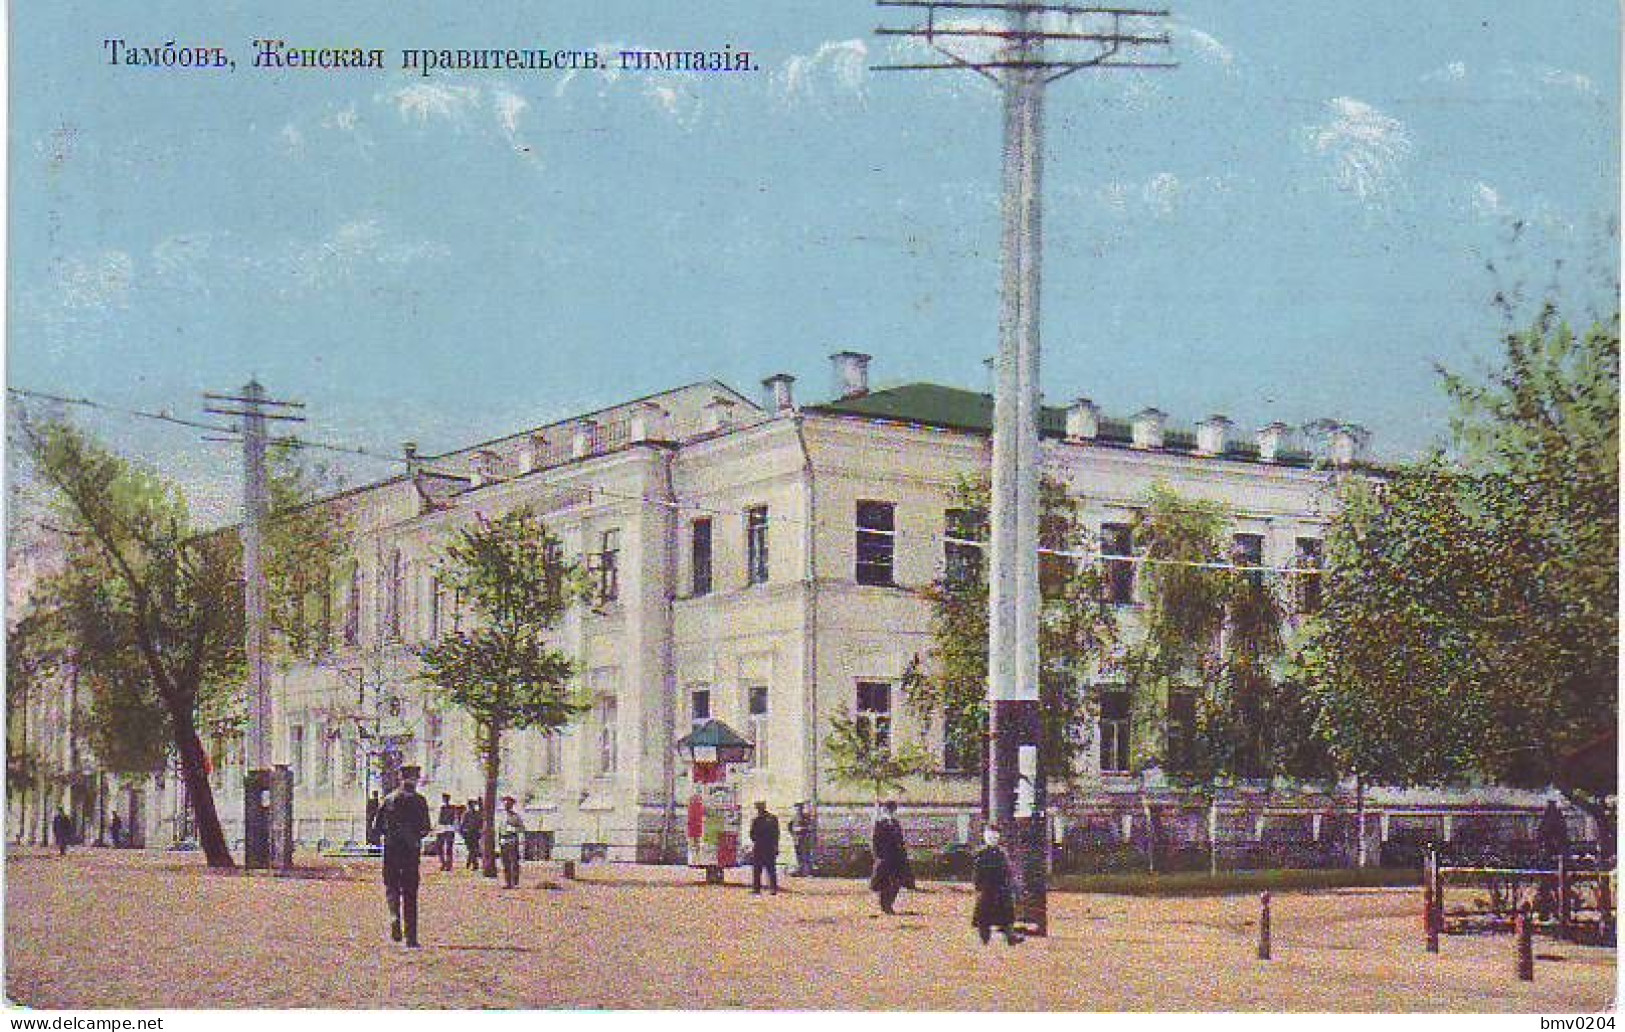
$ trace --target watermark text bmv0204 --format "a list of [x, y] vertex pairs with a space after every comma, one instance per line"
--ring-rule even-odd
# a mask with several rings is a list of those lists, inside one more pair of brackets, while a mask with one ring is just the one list
[[1540, 1030], [1574, 1030], [1581, 1032], [1588, 1030], [1615, 1030], [1615, 1017], [1611, 1015], [1600, 1015], [1598, 1016], [1579, 1016], [1571, 1018], [1540, 1018]]

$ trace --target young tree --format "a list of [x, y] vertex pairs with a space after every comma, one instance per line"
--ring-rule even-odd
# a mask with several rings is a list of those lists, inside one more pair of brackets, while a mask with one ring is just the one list
[[[954, 524], [949, 527], [948, 564], [943, 577], [922, 592], [932, 606], [930, 655], [912, 661], [902, 680], [905, 697], [916, 712], [943, 718], [945, 746], [973, 770], [984, 770], [986, 765], [989, 589], [986, 549], [989, 483], [983, 478], [963, 480], [956, 488]], [[1044, 722], [1041, 756], [1044, 778], [1071, 782], [1079, 754], [1090, 742], [1082, 673], [1102, 656], [1115, 638], [1115, 623], [1098, 568], [1058, 553], [1078, 554], [1083, 548], [1084, 532], [1081, 516], [1062, 485], [1047, 479], [1041, 483], [1040, 546], [1047, 551], [1040, 557], [1040, 699]]]
[[1528, 331], [1507, 334], [1501, 366], [1480, 385], [1449, 375], [1445, 385], [1458, 402], [1456, 462], [1438, 456], [1395, 473], [1377, 490], [1351, 485], [1328, 543], [1324, 607], [1299, 660], [1321, 713], [1316, 727], [1351, 769], [1404, 785], [1479, 778], [1526, 787], [1554, 786], [1612, 830], [1604, 799], [1617, 790], [1612, 771], [1575, 772], [1566, 758], [1617, 727], [1618, 471], [1618, 317], [1577, 337], [1548, 307]]
[[1163, 486], [1153, 487], [1135, 526], [1136, 545], [1142, 557], [1142, 636], [1127, 650], [1123, 666], [1135, 688], [1136, 736], [1146, 755], [1160, 758], [1168, 772], [1200, 784], [1224, 775], [1256, 780], [1275, 776], [1316, 777], [1328, 773], [1328, 759], [1310, 744], [1308, 702], [1300, 687], [1282, 675], [1286, 650], [1286, 609], [1269, 571], [1237, 569], [1241, 556], [1228, 539], [1229, 514], [1221, 504], [1184, 499]]
[[824, 752], [829, 761], [828, 774], [835, 783], [869, 788], [877, 805], [888, 791], [901, 791], [907, 778], [930, 770], [933, 765], [925, 751], [913, 743], [897, 743], [865, 721], [847, 713], [830, 716], [830, 733], [824, 738]]
[[482, 833], [483, 874], [495, 878], [495, 817], [503, 733], [535, 727], [550, 732], [563, 728], [587, 708], [568, 687], [578, 671], [571, 658], [548, 644], [548, 637], [578, 595], [578, 565], [564, 558], [558, 541], [532, 511], [519, 510], [460, 531], [438, 568], [441, 582], [459, 593], [473, 616], [471, 629], [455, 629], [416, 652], [422, 664], [418, 679], [439, 689], [447, 699], [472, 717], [485, 775], [484, 810], [487, 816]]
[[[197, 819], [200, 844], [210, 867], [233, 868], [209, 784], [205, 752], [196, 728], [196, 712], [206, 687], [241, 680], [243, 639], [240, 572], [233, 541], [220, 534], [199, 536], [191, 530], [186, 504], [177, 490], [116, 455], [79, 430], [63, 422], [34, 423], [22, 415], [18, 420], [32, 473], [52, 490], [60, 519], [75, 540], [81, 575], [99, 584], [97, 610], [106, 625], [96, 644], [133, 650], [168, 721], [183, 780]], [[51, 609], [48, 586], [41, 609]]]

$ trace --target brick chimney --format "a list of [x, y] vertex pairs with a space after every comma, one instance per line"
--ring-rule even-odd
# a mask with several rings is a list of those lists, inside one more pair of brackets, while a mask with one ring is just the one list
[[868, 366], [872, 356], [866, 354], [849, 351], [842, 351], [830, 355], [835, 381], [835, 389], [840, 399], [845, 400], [864, 396], [869, 392], [868, 383]]
[[1222, 456], [1227, 448], [1229, 431], [1233, 425], [1232, 421], [1222, 415], [1214, 414], [1198, 424], [1196, 435], [1196, 449], [1199, 454], [1211, 456]]
[[1164, 430], [1167, 418], [1166, 414], [1155, 408], [1147, 408], [1133, 416], [1131, 425], [1132, 437], [1132, 446], [1139, 449], [1159, 449], [1163, 447], [1164, 439]]
[[1257, 441], [1259, 460], [1266, 462], [1277, 462], [1287, 446], [1291, 429], [1287, 424], [1277, 421], [1269, 424], [1257, 431]]
[[1067, 407], [1065, 417], [1065, 431], [1067, 439], [1086, 440], [1097, 438], [1099, 431], [1099, 408], [1090, 398], [1077, 398]]
[[796, 407], [793, 396], [792, 387], [796, 377], [782, 372], [771, 375], [762, 381], [766, 394], [766, 406], [771, 412], [781, 413], [794, 411]]

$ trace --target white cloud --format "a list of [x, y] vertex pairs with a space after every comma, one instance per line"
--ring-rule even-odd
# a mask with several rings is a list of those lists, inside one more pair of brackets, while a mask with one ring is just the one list
[[130, 254], [115, 250], [105, 250], [87, 259], [65, 258], [59, 264], [57, 270], [57, 291], [61, 307], [70, 311], [90, 311], [125, 306], [133, 286], [135, 267]]
[[1576, 72], [1550, 67], [1543, 67], [1536, 70], [1537, 80], [1546, 85], [1564, 89], [1568, 89], [1587, 95], [1593, 95], [1598, 92], [1595, 83], [1587, 76]]
[[1238, 75], [1235, 52], [1211, 34], [1187, 25], [1176, 23], [1169, 32], [1175, 41], [1188, 40], [1197, 54], [1218, 65], [1229, 75]]
[[442, 119], [456, 124], [462, 122], [470, 108], [479, 106], [480, 101], [479, 90], [474, 87], [425, 83], [416, 83], [385, 93], [384, 98], [394, 105], [403, 119], [426, 123], [432, 119]]
[[1410, 154], [1412, 145], [1405, 125], [1368, 104], [1350, 97], [1339, 97], [1326, 102], [1331, 118], [1327, 122], [1304, 129], [1305, 147], [1331, 162], [1331, 181], [1339, 190], [1351, 194], [1366, 206], [1376, 206], [1392, 194], [1399, 184], [1399, 168]]
[[1481, 181], [1475, 183], [1472, 192], [1472, 206], [1475, 212], [1484, 217], [1499, 217], [1505, 209], [1500, 193], [1493, 187]]
[[302, 146], [304, 140], [303, 135], [296, 125], [290, 122], [284, 125], [279, 135], [285, 147], [291, 150], [295, 150]]
[[529, 103], [522, 96], [504, 90], [495, 90], [492, 95], [492, 99], [499, 123], [511, 141], [518, 135], [520, 118]]
[[358, 120], [356, 103], [352, 103], [344, 109], [334, 112], [321, 121], [321, 126], [326, 129], [345, 132], [353, 132], [357, 128]]
[[1442, 67], [1429, 72], [1422, 76], [1422, 81], [1434, 81], [1449, 82], [1465, 80], [1468, 72], [1466, 64], [1461, 61], [1453, 61]]
[[795, 55], [789, 58], [775, 76], [775, 83], [785, 99], [794, 101], [816, 98], [831, 90], [837, 93], [861, 97], [864, 93], [868, 74], [868, 47], [861, 38], [841, 41], [824, 42], [812, 55]]
[[651, 78], [644, 87], [643, 94], [664, 114], [683, 127], [691, 127], [698, 119], [703, 109], [703, 101], [695, 89], [680, 81], [672, 82]]

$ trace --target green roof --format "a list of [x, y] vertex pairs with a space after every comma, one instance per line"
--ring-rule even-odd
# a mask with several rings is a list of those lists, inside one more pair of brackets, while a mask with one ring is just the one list
[[[981, 433], [991, 433], [993, 406], [992, 395], [929, 383], [914, 383], [876, 390], [863, 395], [806, 407], [812, 412], [874, 419]], [[1097, 440], [1111, 444], [1128, 444], [1131, 440], [1131, 420], [1101, 415]], [[1065, 408], [1046, 406], [1041, 409], [1040, 430], [1044, 436], [1065, 436]], [[1196, 444], [1193, 431], [1169, 427], [1165, 435], [1165, 451], [1192, 452]], [[1257, 462], [1257, 446], [1249, 441], [1229, 441], [1224, 458]], [[1281, 465], [1309, 466], [1312, 456], [1302, 450], [1283, 451]]]

